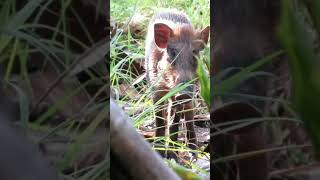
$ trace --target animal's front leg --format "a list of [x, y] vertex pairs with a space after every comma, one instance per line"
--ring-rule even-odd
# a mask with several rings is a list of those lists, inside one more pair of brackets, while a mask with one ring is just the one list
[[185, 104], [184, 105], [185, 123], [186, 121], [187, 132], [188, 146], [192, 149], [196, 149], [197, 147], [197, 143], [196, 134], [194, 128], [194, 121], [193, 123], [194, 118], [193, 105], [191, 101]]
[[170, 136], [172, 141], [176, 142], [178, 139], [179, 125], [180, 125], [179, 123], [182, 116], [181, 110], [182, 110], [181, 106], [179, 105], [174, 107], [173, 107], [171, 111], [171, 117], [173, 117], [173, 121], [170, 127]]
[[[177, 147], [174, 143], [178, 141], [179, 124], [180, 125], [179, 123], [182, 116], [181, 115], [181, 108], [179, 109], [178, 107], [180, 106], [174, 106], [176, 107], [171, 107], [171, 117], [173, 117], [173, 121], [171, 125], [170, 126], [170, 132], [169, 130], [170, 135], [170, 139], [174, 142], [169, 144], [170, 149], [171, 148], [175, 148]], [[177, 160], [177, 153], [172, 151], [169, 154], [169, 158], [172, 158]]]
[[[167, 124], [166, 114], [164, 108], [166, 105], [165, 101], [161, 103], [159, 103], [160, 110], [155, 113], [156, 117], [155, 118], [156, 128], [155, 133], [155, 137], [164, 137], [165, 135]], [[159, 91], [161, 90], [157, 91], [156, 92], [153, 98], [153, 102], [155, 103], [159, 101], [167, 92], [165, 91]], [[158, 141], [158, 143], [154, 146], [160, 148], [165, 148], [165, 141]], [[159, 150], [158, 152], [162, 157], [166, 157], [166, 154], [164, 150]]]

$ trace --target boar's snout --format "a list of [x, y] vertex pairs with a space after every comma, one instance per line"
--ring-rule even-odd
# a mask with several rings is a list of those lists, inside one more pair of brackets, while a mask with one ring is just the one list
[[[193, 95], [194, 88], [194, 84], [189, 84], [187, 87], [182, 90], [175, 96], [176, 100], [182, 100], [191, 99]], [[184, 81], [179, 84], [180, 85], [182, 85], [188, 82], [189, 81]]]

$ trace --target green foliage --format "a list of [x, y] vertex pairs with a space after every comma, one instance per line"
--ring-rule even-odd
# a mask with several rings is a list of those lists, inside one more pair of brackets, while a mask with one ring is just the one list
[[[315, 51], [313, 40], [306, 28], [307, 27], [303, 20], [297, 14], [297, 8], [296, 10], [290, 0], [284, 0], [283, 5], [280, 32], [279, 33], [286, 51], [288, 54], [293, 82], [294, 102], [296, 109], [304, 122], [308, 132], [312, 138], [318, 158], [320, 151], [320, 129], [319, 112], [318, 108], [320, 105], [320, 86], [319, 79], [320, 75], [319, 66], [319, 59], [318, 52]], [[311, 15], [311, 23], [316, 27], [318, 38], [320, 34], [319, 27], [320, 4], [318, 0], [308, 5], [308, 1], [303, 1], [307, 7], [308, 11]]]
[[[83, 12], [76, 12], [74, 8], [74, 0], [57, 1], [49, 0], [45, 1], [41, 0], [25, 0], [22, 7], [16, 8], [21, 1], [11, 0], [2, 0], [0, 4], [0, 58], [1, 68], [4, 67], [5, 73], [4, 79], [6, 83], [19, 102], [20, 116], [20, 124], [29, 135], [35, 132], [39, 134], [35, 141], [37, 143], [50, 141], [53, 136], [59, 136], [70, 141], [64, 145], [65, 151], [65, 155], [53, 160], [53, 164], [58, 165], [62, 168], [74, 166], [75, 161], [86, 148], [86, 145], [91, 141], [97, 130], [106, 120], [109, 108], [106, 100], [102, 98], [97, 98], [100, 94], [108, 89], [108, 85], [101, 85], [106, 74], [92, 75], [88, 68], [93, 66], [93, 62], [95, 63], [103, 61], [109, 50], [106, 48], [109, 42], [102, 41], [101, 46], [94, 46], [92, 35], [97, 32], [90, 32], [84, 23], [85, 19], [81, 14]], [[37, 108], [41, 101], [34, 102], [33, 93], [36, 88], [31, 82], [35, 73], [30, 71], [29, 65], [39, 61], [48, 66], [55, 76], [55, 81], [49, 82], [44, 92], [40, 92], [42, 100], [51, 98], [54, 99], [44, 111], [29, 119], [31, 113]], [[62, 111], [72, 109], [69, 105], [73, 97], [77, 97], [80, 93], [88, 93], [85, 88], [91, 85], [98, 85], [100, 89], [98, 91], [79, 112], [73, 114], [68, 117], [64, 117], [63, 122], [57, 125], [52, 125], [53, 118], [60, 116]], [[109, 178], [108, 156], [106, 151], [106, 156], [105, 160], [92, 166], [68, 176], [72, 178], [87, 180], [88, 179], [105, 179]], [[53, 3], [61, 4], [61, 10], [54, 13], [61, 13], [56, 16], [57, 22], [49, 24], [40, 24], [39, 20], [48, 12], [48, 8]], [[84, 36], [80, 37], [73, 34], [68, 20], [67, 15], [73, 15], [79, 25]], [[85, 82], [80, 82], [75, 76], [78, 72], [88, 71], [91, 75], [89, 80]], [[45, 30], [49, 32], [48, 38], [38, 35], [39, 30]], [[79, 123], [83, 119], [89, 123], [84, 130], [81, 129]], [[63, 90], [60, 97], [53, 95], [52, 91], [60, 88]], [[69, 46], [72, 43], [78, 45], [81, 52], [77, 52]], [[32, 54], [40, 52], [43, 56], [43, 59], [36, 59]], [[41, 74], [41, 78], [47, 78], [47, 74], [42, 72], [47, 70], [41, 69], [37, 73]], [[70, 84], [74, 85], [73, 88], [64, 88]], [[82, 42], [86, 37], [90, 43]], [[77, 66], [79, 62], [83, 63], [81, 67]], [[18, 66], [19, 73], [15, 72]], [[61, 88], [62, 84], [66, 85]]]
[[[210, 5], [208, 0], [195, 0], [191, 1], [177, 0], [155, 0], [157, 1], [149, 0], [123, 0], [115, 1], [116, 0], [110, 2], [111, 12], [111, 17], [115, 19], [115, 21], [120, 22], [129, 20], [127, 18], [132, 16], [135, 13], [140, 13], [149, 17], [157, 11], [162, 8], [174, 8], [180, 10], [182, 10], [186, 12], [193, 23], [197, 28], [203, 27], [210, 24]], [[123, 6], [124, 3], [127, 6]]]
[[[171, 0], [159, 1], [145, 0], [147, 1], [137, 0], [123, 0], [117, 1], [115, 0], [110, 2], [111, 12], [111, 18], [114, 22], [116, 29], [111, 41], [111, 45], [110, 80], [112, 88], [115, 90], [115, 94], [120, 97], [117, 102], [127, 108], [126, 112], [133, 121], [136, 127], [144, 126], [152, 124], [155, 117], [155, 112], [162, 110], [166, 107], [160, 103], [167, 101], [173, 96], [182, 90], [194, 81], [199, 80], [201, 88], [201, 94], [206, 104], [210, 105], [210, 91], [209, 72], [210, 66], [209, 45], [204, 49], [200, 56], [199, 63], [199, 71], [198, 69], [199, 78], [172, 89], [156, 103], [153, 103], [151, 99], [154, 93], [154, 84], [147, 84], [143, 76], [137, 76], [132, 73], [132, 69], [127, 69], [135, 63], [144, 58], [144, 44], [146, 32], [149, 21], [155, 12], [163, 8], [173, 8], [183, 10], [189, 17], [194, 26], [198, 29], [203, 28], [209, 25], [210, 18], [210, 14], [208, 1], [204, 0], [188, 1], [177, 1]], [[178, 151], [192, 151], [182, 143], [174, 143], [180, 148], [176, 149], [170, 149]], [[208, 108], [203, 106], [193, 108], [196, 113], [208, 113]], [[143, 36], [137, 36], [134, 31], [137, 27]], [[155, 140], [163, 139], [170, 142], [170, 139], [166, 137], [161, 137]], [[200, 99], [195, 96], [194, 100], [202, 103], [203, 99]], [[137, 25], [131, 22], [138, 20]], [[173, 104], [183, 103], [178, 101]], [[126, 85], [123, 93], [123, 85]], [[157, 150], [164, 150], [163, 147]]]
[[203, 178], [198, 175], [190, 170], [191, 169], [188, 169], [176, 163], [175, 161], [171, 160], [172, 161], [167, 161], [167, 162], [170, 168], [171, 167], [182, 179], [183, 180], [203, 180]]
[[[272, 54], [244, 68], [239, 72], [233, 75], [227, 79], [219, 82], [219, 79], [223, 77], [224, 72], [219, 73], [215, 78], [213, 89], [213, 96], [222, 95], [226, 94], [229, 92], [241, 83], [249, 78], [261, 75], [268, 75], [265, 73], [257, 71], [258, 69], [267, 63], [271, 63], [269, 62], [284, 53], [282, 52], [284, 51], [280, 51]], [[218, 82], [220, 83], [215, 83]]]
[[197, 71], [199, 78], [200, 85], [201, 89], [201, 95], [203, 99], [204, 99], [206, 103], [210, 110], [211, 105], [210, 86], [210, 79], [208, 75], [208, 71], [206, 71], [203, 63], [199, 63], [198, 66]]

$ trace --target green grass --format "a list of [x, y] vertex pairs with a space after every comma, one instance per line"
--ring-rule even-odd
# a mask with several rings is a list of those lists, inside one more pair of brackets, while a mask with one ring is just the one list
[[[288, 121], [293, 124], [300, 124], [303, 122], [307, 125], [307, 130], [315, 145], [317, 154], [319, 154], [319, 137], [318, 106], [319, 84], [318, 79], [319, 75], [318, 71], [319, 67], [316, 62], [319, 57], [319, 39], [320, 35], [319, 30], [319, 3], [310, 4], [306, 1], [295, 1], [293, 9], [288, 1], [284, 1], [283, 12], [281, 19], [281, 25], [278, 30], [280, 31], [279, 35], [283, 44], [284, 50], [272, 53], [253, 64], [245, 68], [240, 72], [229, 78], [216, 84], [216, 80], [222, 77], [224, 72], [211, 79], [212, 86], [210, 94], [209, 91], [208, 69], [210, 69], [209, 46], [203, 51], [200, 61], [200, 65], [198, 69], [199, 78], [201, 89], [201, 98], [194, 100], [204, 103], [209, 107], [211, 107], [210, 95], [214, 97], [221, 96], [236, 96], [228, 92], [241, 83], [250, 77], [263, 75], [263, 72], [257, 72], [260, 67], [272, 61], [285, 53], [288, 53], [294, 85], [294, 101], [288, 99], [269, 97], [259, 97], [242, 94], [237, 94], [237, 96], [258, 99], [262, 101], [275, 102], [281, 104], [289, 113], [289, 117], [266, 117], [251, 119], [244, 119], [233, 122], [229, 122], [228, 128], [223, 128], [211, 136], [213, 138], [219, 134], [244, 127], [254, 123], [262, 122], [266, 122], [274, 135], [272, 142], [281, 147], [268, 148], [257, 151], [233, 155], [229, 157], [221, 157], [215, 161], [224, 162], [249, 157], [260, 153], [277, 152], [287, 158], [281, 161], [289, 166], [297, 164], [303, 164], [313, 159], [310, 154], [304, 155], [301, 149], [309, 146], [308, 144], [300, 145], [294, 145], [289, 142], [285, 142], [285, 138], [288, 137], [287, 130], [280, 129], [283, 121]], [[209, 1], [184, 1], [180, 0], [154, 1], [149, 0], [143, 1], [132, 0], [122, 1], [124, 0], [117, 1], [115, 0], [111, 2], [111, 18], [116, 24], [117, 34], [113, 36], [113, 40], [111, 46], [111, 67], [110, 76], [112, 87], [120, 92], [120, 84], [124, 82], [130, 85], [128, 90], [135, 90], [135, 95], [126, 94], [117, 101], [128, 109], [125, 111], [130, 115], [136, 127], [144, 126], [152, 123], [154, 117], [154, 113], [164, 108], [151, 102], [152, 89], [150, 85], [146, 85], [145, 81], [138, 81], [139, 78], [132, 75], [131, 71], [123, 72], [124, 64], [131, 64], [138, 58], [143, 58], [144, 54], [144, 38], [149, 20], [156, 11], [162, 8], [175, 8], [186, 12], [196, 28], [207, 26], [210, 20]], [[208, 110], [205, 106], [201, 106], [195, 111], [200, 114], [205, 114]], [[181, 89], [172, 89], [171, 93], [164, 97], [162, 100], [166, 100]], [[129, 22], [132, 20], [139, 20], [138, 24], [132, 27]], [[124, 50], [131, 54], [124, 57], [119, 53]], [[142, 31], [140, 35], [135, 34], [135, 27]], [[181, 144], [182, 148], [178, 150], [184, 151], [188, 149]], [[227, 124], [214, 124], [221, 127]], [[135, 88], [131, 85], [137, 83]], [[276, 161], [276, 158], [271, 161]]]
[[[203, 27], [210, 24], [210, 5], [208, 0], [182, 1], [184, 0], [159, 0], [155, 1], [149, 0], [143, 1], [145, 0], [121, 0], [119, 1], [111, 1], [110, 6], [111, 12], [111, 16], [115, 21], [120, 22], [127, 21], [133, 14], [138, 13], [148, 17], [152, 16], [155, 12], [161, 8], [174, 8], [179, 10], [183, 10], [189, 17], [193, 24], [196, 28]], [[127, 6], [123, 6], [124, 3]]]
[[[290, 133], [291, 128], [284, 129], [283, 125], [292, 125], [299, 127], [297, 131], [301, 132], [302, 124], [306, 127], [306, 131], [312, 140], [317, 160], [320, 153], [319, 113], [318, 109], [319, 105], [319, 54], [319, 40], [320, 34], [319, 27], [320, 3], [302, 0], [292, 1], [285, 0], [283, 3], [280, 24], [278, 28], [278, 37], [282, 44], [283, 50], [270, 54], [251, 65], [242, 69], [243, 70], [223, 81], [219, 80], [227, 73], [223, 71], [211, 79], [212, 87], [211, 94], [214, 98], [219, 96], [252, 98], [256, 100], [278, 103], [285, 108], [286, 115], [291, 118], [281, 117], [273, 113], [273, 117], [268, 117], [245, 119], [226, 123], [214, 124], [221, 129], [210, 136], [212, 138], [223, 133], [241, 128], [257, 122], [266, 122], [268, 130], [268, 136], [272, 138], [269, 143], [275, 147], [262, 149], [257, 151], [248, 152], [214, 159], [214, 163], [221, 162], [226, 162], [249, 157], [256, 154], [261, 154], [270, 153], [271, 157], [269, 161], [274, 163], [270, 163], [272, 168], [281, 168], [292, 167], [303, 164], [311, 164], [314, 160], [313, 153], [305, 149], [311, 149], [311, 145], [307, 142], [297, 145], [290, 141], [290, 137], [295, 141], [295, 137], [291, 137]], [[231, 94], [230, 91], [249, 77], [261, 75], [261, 72], [257, 72], [262, 65], [278, 60], [285, 61], [285, 57], [277, 58], [277, 56], [288, 55], [289, 64], [292, 81], [292, 94], [291, 99], [285, 99], [282, 97], [264, 97], [252, 96], [244, 94]], [[272, 113], [271, 104], [267, 109]], [[275, 161], [281, 164], [275, 165]], [[227, 125], [227, 128], [222, 127]]]
[[[30, 137], [33, 133], [38, 133], [35, 143], [44, 143], [52, 141], [53, 137], [58, 136], [62, 138], [69, 139], [67, 144], [63, 144], [64, 150], [60, 152], [61, 156], [54, 158], [53, 163], [57, 169], [63, 170], [67, 167], [74, 167], [76, 159], [79, 159], [81, 153], [86, 151], [88, 142], [90, 144], [94, 137], [96, 142], [107, 144], [107, 138], [102, 136], [98, 140], [94, 135], [100, 127], [104, 128], [103, 124], [106, 122], [106, 114], [109, 109], [106, 97], [99, 99], [95, 98], [108, 88], [103, 85], [99, 86], [99, 91], [88, 99], [81, 111], [72, 113], [56, 126], [50, 123], [63, 111], [74, 108], [71, 102], [73, 98], [80, 96], [80, 94], [88, 94], [87, 89], [91, 87], [105, 81], [103, 76], [91, 76], [91, 78], [85, 82], [80, 82], [75, 75], [68, 74], [76, 67], [81, 71], [97, 71], [96, 69], [90, 70], [86, 67], [78, 68], [79, 61], [93, 61], [95, 62], [103, 60], [107, 52], [100, 53], [94, 50], [99, 47], [90, 48], [93, 44], [98, 43], [92, 41], [92, 35], [96, 32], [89, 32], [81, 15], [82, 12], [76, 12], [74, 8], [75, 7], [71, 0], [61, 1], [56, 1], [30, 0], [20, 9], [16, 9], [17, 0], [5, 0], [0, 2], [0, 61], [4, 71], [4, 78], [0, 80], [5, 80], [6, 88], [17, 94], [19, 102], [20, 112], [20, 121], [19, 125], [24, 127]], [[48, 83], [45, 87], [46, 90], [36, 95], [42, 97], [44, 102], [49, 102], [45, 97], [53, 98], [47, 109], [31, 119], [29, 115], [35, 110], [41, 106], [41, 102], [33, 100], [34, 92], [37, 88], [31, 83], [34, 79], [34, 73], [29, 71], [29, 64], [35, 63], [38, 60], [48, 65], [54, 74], [54, 80]], [[100, 162], [89, 167], [85, 170], [79, 169], [69, 176], [74, 178], [87, 180], [92, 179], [109, 179], [109, 174], [107, 151], [105, 151], [106, 158]], [[46, 12], [46, 8], [53, 2], [59, 3], [61, 8], [59, 14], [57, 23], [49, 25], [40, 23], [39, 18]], [[83, 37], [75, 36], [71, 31], [67, 19], [67, 14], [78, 17], [77, 22], [83, 32]], [[49, 37], [42, 37], [36, 31], [41, 29], [47, 29], [50, 33]], [[77, 52], [69, 46], [72, 42], [80, 46], [81, 50]], [[39, 52], [44, 56], [43, 59], [35, 59], [32, 55], [37, 52]], [[42, 67], [39, 71], [41, 77], [48, 78]], [[60, 96], [55, 96], [52, 92], [58, 89], [62, 90]], [[87, 43], [80, 39], [88, 38], [91, 43]], [[87, 124], [77, 123], [83, 119]], [[83, 57], [84, 51], [89, 58]], [[17, 68], [21, 69], [17, 74], [16, 70]], [[107, 72], [103, 75], [107, 77]]]
[[319, 77], [319, 51], [318, 47], [320, 34], [320, 22], [319, 18], [320, 12], [320, 4], [318, 1], [313, 3], [306, 1], [297, 1], [298, 6], [294, 6], [286, 0], [287, 1], [283, 1], [283, 11], [279, 35], [280, 36], [285, 49], [288, 53], [293, 82], [294, 96], [293, 100], [296, 110], [300, 115], [313, 142], [316, 158], [319, 159], [320, 155], [320, 134], [319, 112], [317, 107], [319, 107], [320, 88]]
[[[203, 28], [209, 25], [210, 18], [209, 1], [202, 0], [196, 1], [153, 1], [149, 0], [145, 1], [133, 1], [129, 0], [125, 1], [122, 0], [118, 1], [111, 1], [111, 19], [117, 26], [114, 28], [118, 29], [112, 38], [111, 45], [110, 80], [112, 88], [116, 90], [116, 95], [120, 92], [121, 84], [128, 84], [127, 89], [120, 99], [117, 102], [125, 107], [127, 113], [133, 121], [136, 127], [152, 125], [156, 112], [165, 108], [160, 103], [167, 100], [174, 95], [183, 89], [187, 84], [173, 89], [157, 103], [151, 101], [153, 84], [148, 84], [145, 79], [136, 76], [129, 70], [124, 70], [125, 65], [130, 65], [144, 58], [144, 44], [146, 32], [149, 21], [155, 12], [162, 8], [174, 8], [186, 12], [194, 26], [198, 29]], [[200, 59], [198, 60], [199, 64], [198, 72], [200, 76], [201, 91], [201, 95], [197, 95], [194, 99], [200, 106], [194, 108], [196, 114], [208, 114], [208, 109], [205, 103], [210, 104], [210, 83], [208, 74], [210, 67], [209, 48], [209, 44], [201, 53]], [[178, 143], [181, 147], [176, 151], [188, 151], [188, 148], [182, 143]], [[140, 22], [133, 26], [129, 23], [132, 19]], [[141, 34], [137, 35], [134, 29], [139, 29]], [[127, 55], [123, 56], [124, 51]], [[134, 92], [133, 96], [130, 92]]]

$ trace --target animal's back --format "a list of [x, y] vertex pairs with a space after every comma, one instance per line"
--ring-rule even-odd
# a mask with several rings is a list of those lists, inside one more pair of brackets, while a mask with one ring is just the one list
[[165, 20], [170, 21], [174, 23], [181, 24], [191, 24], [190, 21], [187, 16], [184, 12], [173, 9], [166, 9], [168, 10], [159, 11], [153, 18], [151, 22], [152, 23], [153, 23], [159, 20]]

